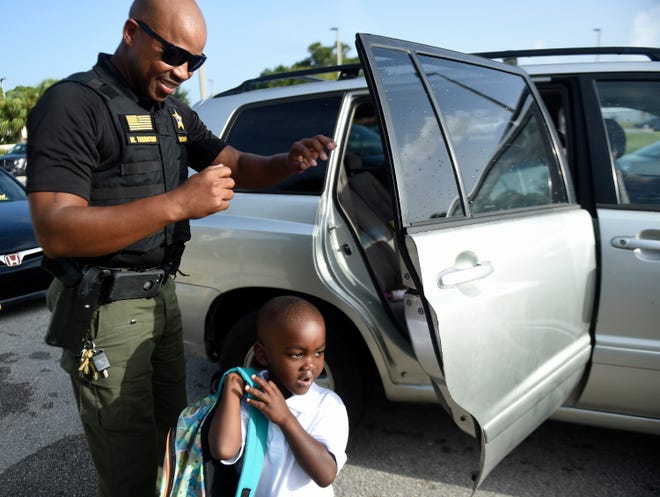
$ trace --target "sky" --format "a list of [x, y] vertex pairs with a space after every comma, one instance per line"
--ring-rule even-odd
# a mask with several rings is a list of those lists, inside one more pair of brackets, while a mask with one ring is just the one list
[[[463, 52], [586, 46], [660, 46], [660, 0], [554, 0], [546, 3], [533, 0], [468, 0], [449, 2], [445, 0], [329, 0], [325, 2], [294, 0], [197, 0], [206, 18], [209, 33], [205, 52], [208, 57], [203, 72], [197, 73], [183, 85], [192, 104], [200, 99], [200, 76], [204, 78], [207, 93], [212, 94], [235, 86], [243, 81], [257, 76], [265, 69], [283, 65], [290, 65], [307, 57], [309, 45], [318, 41], [324, 46], [335, 45], [338, 34], [341, 42], [352, 46], [348, 56], [355, 57], [355, 33], [362, 32], [403, 39]], [[35, 86], [47, 78], [60, 79], [72, 73], [89, 69], [96, 61], [99, 52], [113, 53], [120, 41], [123, 24], [128, 14], [131, 0], [1, 0], [3, 25], [0, 36], [2, 87], [7, 91], [17, 86]]]

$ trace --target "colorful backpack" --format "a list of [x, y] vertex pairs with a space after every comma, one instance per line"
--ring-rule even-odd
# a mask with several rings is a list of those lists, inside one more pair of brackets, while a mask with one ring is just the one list
[[[214, 408], [221, 393], [225, 377], [232, 372], [238, 372], [247, 384], [252, 387], [257, 386], [251, 377], [258, 372], [250, 368], [237, 368], [228, 369], [221, 377], [217, 391], [186, 407], [179, 416], [176, 427], [171, 428], [168, 434], [165, 458], [160, 485], [159, 497], [210, 497], [216, 488], [225, 488], [213, 479], [226, 475], [227, 471], [221, 471], [223, 465], [212, 460], [208, 452], [206, 437], [208, 431], [205, 422]], [[236, 497], [249, 497], [253, 495], [260, 477], [265, 452], [268, 426], [268, 421], [262, 413], [249, 405], [249, 415], [244, 452], [242, 458], [243, 464], [235, 494]]]

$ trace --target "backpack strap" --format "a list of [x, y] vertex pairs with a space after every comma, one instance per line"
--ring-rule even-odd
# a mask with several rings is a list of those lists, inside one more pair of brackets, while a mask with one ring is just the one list
[[[254, 494], [260, 477], [265, 455], [268, 426], [268, 419], [257, 409], [250, 405], [248, 406], [249, 412], [249, 416], [246, 434], [246, 439], [243, 457], [243, 465], [239, 480], [235, 497], [250, 497]], [[222, 392], [222, 385], [227, 374], [234, 372], [239, 373], [248, 386], [258, 388], [258, 386], [252, 378], [258, 372], [251, 368], [243, 368], [237, 367], [228, 370], [222, 377], [218, 388], [218, 392]]]

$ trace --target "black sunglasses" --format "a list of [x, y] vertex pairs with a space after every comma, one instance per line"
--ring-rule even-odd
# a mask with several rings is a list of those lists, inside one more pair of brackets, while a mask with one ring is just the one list
[[189, 72], [193, 72], [200, 68], [207, 58], [204, 54], [198, 55], [191, 54], [190, 52], [167, 41], [160, 36], [155, 32], [145, 23], [139, 20], [134, 19], [143, 31], [151, 37], [160, 42], [163, 46], [163, 50], [161, 54], [161, 60], [167, 64], [174, 67], [178, 67], [187, 62]]

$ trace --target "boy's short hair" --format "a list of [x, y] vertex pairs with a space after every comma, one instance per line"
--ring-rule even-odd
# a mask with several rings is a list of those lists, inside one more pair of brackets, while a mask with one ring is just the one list
[[305, 318], [314, 318], [319, 319], [324, 322], [322, 314], [317, 307], [310, 302], [302, 298], [291, 295], [283, 295], [268, 300], [259, 310], [257, 316], [257, 330], [258, 336], [265, 329], [267, 324], [275, 324], [280, 325]]

